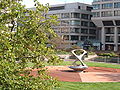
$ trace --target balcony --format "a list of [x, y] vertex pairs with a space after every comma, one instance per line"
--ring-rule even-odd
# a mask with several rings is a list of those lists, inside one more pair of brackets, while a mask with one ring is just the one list
[[110, 43], [114, 43], [114, 37], [112, 36], [106, 36], [105, 42]]
[[104, 34], [114, 34], [114, 32], [107, 32]]
[[107, 40], [104, 42], [109, 43], [114, 43], [114, 41], [107, 41]]
[[102, 0], [93, 0], [93, 2], [100, 2]]
[[105, 34], [114, 34], [114, 28], [105, 28]]

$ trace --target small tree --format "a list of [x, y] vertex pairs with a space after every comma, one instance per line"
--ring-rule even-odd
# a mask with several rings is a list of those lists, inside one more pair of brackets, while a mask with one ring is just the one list
[[[39, 90], [37, 89], [44, 90], [49, 90], [56, 86], [56, 80], [53, 79], [45, 73], [45, 70], [41, 67], [44, 67], [44, 58], [47, 58], [49, 63], [50, 62], [54, 63], [58, 62], [58, 57], [52, 54], [54, 51], [51, 47], [47, 47], [46, 42], [48, 42], [49, 36], [54, 37], [55, 35], [52, 29], [51, 30], [51, 25], [55, 24], [56, 22], [56, 18], [52, 15], [50, 19], [45, 18], [45, 14], [47, 13], [49, 6], [49, 5], [44, 6], [40, 4], [37, 0], [34, 0], [36, 10], [31, 10], [25, 9], [25, 6], [21, 5], [21, 0], [1, 0], [0, 3], [0, 90], [18, 90], [16, 89], [25, 90]], [[29, 72], [25, 72], [25, 68], [28, 67], [28, 62], [32, 62], [33, 64], [32, 69], [39, 68], [41, 68], [38, 72], [38, 76], [36, 77], [30, 76]], [[25, 76], [20, 76], [20, 74], [22, 74]]]
[[65, 41], [65, 40], [58, 36], [53, 38], [50, 40], [51, 45], [52, 43], [56, 49], [65, 50], [69, 47], [69, 42]]

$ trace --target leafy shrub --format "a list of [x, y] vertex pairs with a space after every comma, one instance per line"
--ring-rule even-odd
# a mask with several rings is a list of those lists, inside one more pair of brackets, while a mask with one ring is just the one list
[[107, 56], [114, 57], [118, 55], [113, 52], [109, 53], [99, 53], [96, 55], [101, 56]]
[[95, 55], [97, 53], [90, 51], [89, 50], [88, 55]]
[[56, 50], [56, 52], [54, 53], [59, 54], [69, 54], [71, 53], [66, 51], [60, 50]]

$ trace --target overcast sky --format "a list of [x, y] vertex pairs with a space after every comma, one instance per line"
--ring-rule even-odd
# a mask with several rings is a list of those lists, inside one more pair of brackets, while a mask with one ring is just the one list
[[[91, 4], [91, 2], [94, 0], [37, 0], [42, 4], [44, 4], [49, 3], [50, 5], [61, 4], [74, 2], [78, 2], [82, 3]], [[33, 0], [23, 0], [23, 4], [26, 5], [27, 8], [33, 7]]]

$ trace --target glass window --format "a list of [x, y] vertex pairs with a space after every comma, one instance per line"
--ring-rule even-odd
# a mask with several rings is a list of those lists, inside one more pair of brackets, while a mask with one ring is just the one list
[[91, 40], [95, 40], [96, 38], [96, 36], [89, 36], [90, 41]]
[[102, 4], [102, 9], [108, 9], [113, 8], [113, 3], [105, 3], [107, 4]]
[[90, 22], [90, 27], [96, 27], [96, 25], [92, 22]]
[[86, 26], [87, 27], [88, 26], [88, 22], [86, 21], [81, 21], [81, 26]]
[[94, 11], [96, 9], [100, 9], [100, 4], [94, 4], [93, 7]]
[[84, 28], [81, 28], [81, 34], [88, 34], [88, 29]]
[[120, 20], [115, 20], [116, 25], [119, 26], [120, 26]]
[[89, 36], [81, 36], [81, 41], [86, 41], [88, 37]]
[[104, 1], [113, 1], [111, 0], [101, 0]]
[[113, 52], [114, 48], [114, 45], [112, 44], [106, 44], [105, 46], [105, 50], [107, 50], [111, 51], [112, 50]]
[[120, 2], [116, 2], [118, 3], [114, 3], [114, 8], [120, 8]]
[[93, 2], [98, 2], [102, 0], [100, 0], [93, 0]]
[[108, 42], [114, 42], [114, 37], [112, 36], [106, 36], [106, 37], [105, 41]]
[[87, 14], [81, 14], [81, 18], [84, 19], [89, 19], [89, 15]]
[[62, 13], [61, 16], [61, 18], [70, 18], [70, 14], [68, 13]]
[[93, 16], [96, 17], [100, 17], [100, 12], [93, 12]]
[[112, 16], [112, 11], [104, 11], [102, 12], [101, 13], [102, 18], [103, 17], [107, 17]]
[[104, 26], [114, 26], [114, 25], [113, 21], [102, 21]]
[[120, 16], [120, 10], [116, 10], [115, 12], [114, 10], [114, 16]]
[[89, 29], [89, 34], [94, 34], [95, 35], [96, 34], [96, 30], [94, 29]]
[[80, 13], [71, 13], [71, 18], [80, 18]]
[[108, 34], [114, 34], [114, 28], [105, 28], [105, 33]]
[[77, 35], [71, 35], [71, 40], [79, 40], [79, 36]]
[[[120, 36], [118, 36], [118, 43], [120, 43]], [[119, 47], [120, 47], [120, 46], [119, 45]]]
[[87, 11], [91, 11], [93, 8], [94, 7], [87, 6], [86, 9]]
[[80, 20], [71, 20], [70, 23], [70, 25], [80, 25]]
[[118, 27], [117, 30], [118, 30], [118, 34], [120, 34], [120, 27]]
[[66, 26], [70, 25], [69, 24], [69, 21], [61, 21], [61, 25]]
[[59, 7], [50, 7], [50, 11], [55, 10], [62, 10], [66, 7], [62, 6], [57, 6]]
[[73, 33], [79, 33], [80, 29], [81, 28], [70, 28], [70, 32]]
[[90, 19], [94, 16], [92, 15], [90, 15], [89, 19], [92, 20]]
[[78, 6], [78, 9], [81, 9], [81, 6]]

